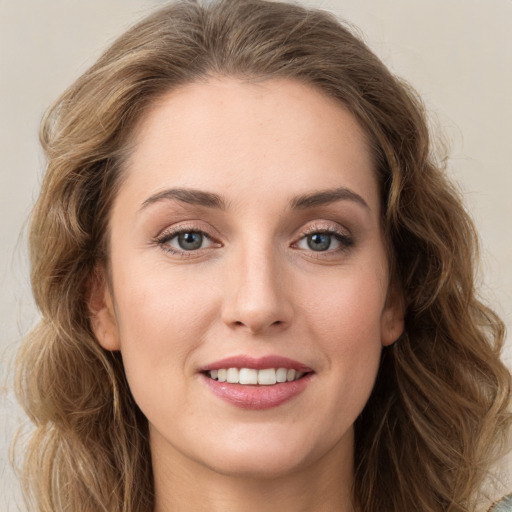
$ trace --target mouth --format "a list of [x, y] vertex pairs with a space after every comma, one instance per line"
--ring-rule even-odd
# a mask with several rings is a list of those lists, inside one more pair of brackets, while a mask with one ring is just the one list
[[289, 401], [303, 392], [312, 380], [313, 370], [300, 362], [279, 356], [267, 356], [260, 358], [254, 358], [247, 356], [235, 356], [211, 364], [201, 369], [204, 381], [209, 389], [219, 398], [238, 408], [258, 410], [276, 407]]
[[262, 369], [248, 368], [222, 368], [204, 372], [209, 378], [219, 382], [226, 382], [232, 384], [270, 386], [282, 383], [297, 381], [309, 372], [298, 371], [294, 369], [281, 368], [266, 368]]

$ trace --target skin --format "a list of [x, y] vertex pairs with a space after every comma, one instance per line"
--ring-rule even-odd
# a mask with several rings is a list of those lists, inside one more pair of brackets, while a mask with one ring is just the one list
[[[156, 494], [156, 511], [352, 511], [350, 491], [353, 473], [353, 424], [367, 401], [376, 377], [382, 346], [393, 344], [403, 330], [403, 306], [389, 285], [388, 263], [379, 217], [379, 191], [365, 135], [353, 116], [339, 104], [314, 89], [292, 81], [275, 79], [256, 83], [227, 78], [214, 78], [172, 91], [153, 105], [134, 134], [134, 147], [110, 218], [111, 273], [108, 286], [99, 280], [92, 290], [90, 304], [93, 328], [103, 348], [121, 351], [133, 396], [149, 421]], [[305, 390], [288, 402], [267, 410], [243, 410], [219, 399], [206, 387], [200, 368], [220, 359], [243, 354], [255, 357], [276, 354], [298, 360], [315, 370]], [[185, 202], [167, 192], [178, 188], [217, 194], [224, 203], [223, 208]], [[337, 200], [293, 207], [299, 197], [342, 188], [350, 190]], [[181, 249], [175, 231], [179, 230], [207, 233], [202, 246], [194, 251]], [[308, 244], [313, 232], [335, 232], [342, 240], [326, 234], [332, 245], [325, 251], [314, 251]]]

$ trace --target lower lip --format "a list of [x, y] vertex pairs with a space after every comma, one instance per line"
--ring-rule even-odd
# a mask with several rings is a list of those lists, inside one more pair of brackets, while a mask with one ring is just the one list
[[232, 384], [225, 382], [220, 382], [203, 375], [205, 382], [213, 393], [223, 400], [239, 408], [245, 409], [260, 410], [268, 409], [276, 407], [285, 403], [297, 396], [305, 389], [311, 380], [311, 374], [307, 374], [298, 380], [266, 386], [262, 385], [250, 385]]

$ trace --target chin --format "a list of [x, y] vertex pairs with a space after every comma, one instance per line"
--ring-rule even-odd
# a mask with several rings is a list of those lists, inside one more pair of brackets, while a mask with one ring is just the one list
[[224, 444], [217, 443], [217, 448], [214, 452], [202, 453], [202, 462], [216, 472], [226, 476], [235, 476], [252, 479], [274, 479], [284, 477], [307, 467], [324, 457], [330, 450], [332, 446], [321, 442], [313, 443], [306, 437], [300, 436], [293, 438], [288, 431], [279, 435], [272, 435], [268, 431], [252, 436], [247, 436], [243, 441], [239, 438], [233, 438], [226, 440]]
[[306, 466], [305, 460], [294, 456], [285, 454], [281, 455], [275, 453], [264, 455], [260, 454], [257, 456], [248, 455], [244, 456], [235, 455], [226, 457], [221, 461], [216, 461], [208, 467], [217, 473], [225, 476], [242, 478], [254, 480], [265, 480], [282, 478], [295, 472]]

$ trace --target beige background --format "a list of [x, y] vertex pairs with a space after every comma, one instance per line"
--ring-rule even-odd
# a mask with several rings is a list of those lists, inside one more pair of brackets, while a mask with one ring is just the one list
[[[334, 10], [359, 28], [372, 48], [398, 74], [412, 83], [424, 98], [435, 125], [441, 127], [451, 146], [450, 171], [464, 192], [467, 204], [480, 230], [483, 250], [484, 293], [496, 306], [510, 327], [512, 323], [512, 200], [512, 98], [512, 0], [333, 0], [308, 0], [307, 4]], [[10, 388], [10, 365], [21, 335], [32, 325], [37, 317], [30, 298], [24, 240], [20, 234], [38, 188], [43, 162], [37, 140], [38, 123], [44, 110], [99, 54], [101, 50], [134, 21], [162, 2], [147, 0], [0, 0], [0, 333], [0, 512], [17, 511], [17, 486], [8, 465], [8, 447], [13, 434], [23, 417], [15, 403]], [[512, 367], [512, 342], [509, 337], [505, 358]], [[511, 473], [510, 458], [504, 461], [503, 474]]]

